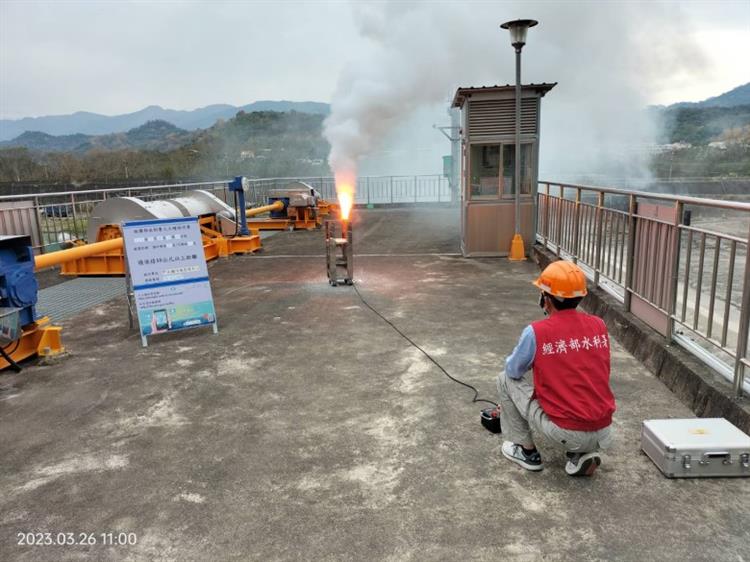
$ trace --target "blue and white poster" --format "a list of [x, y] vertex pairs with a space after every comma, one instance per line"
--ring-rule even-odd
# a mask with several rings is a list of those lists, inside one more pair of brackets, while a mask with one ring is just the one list
[[211, 325], [217, 332], [216, 317], [198, 220], [194, 217], [124, 222], [122, 228], [129, 271], [143, 346], [147, 345], [147, 336], [200, 326]]

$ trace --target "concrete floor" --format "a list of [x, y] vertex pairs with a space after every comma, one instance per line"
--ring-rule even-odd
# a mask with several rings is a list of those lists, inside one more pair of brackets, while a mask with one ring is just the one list
[[[667, 480], [638, 449], [641, 420], [692, 414], [620, 346], [613, 345], [613, 386], [618, 401], [616, 445], [592, 479], [574, 479], [564, 475], [562, 455], [539, 442], [547, 466], [542, 473], [528, 473], [499, 455], [500, 439], [482, 429], [469, 391], [453, 383], [362, 304], [350, 287], [332, 288], [326, 284], [321, 232], [281, 233], [264, 241], [265, 254], [217, 262], [210, 268], [219, 321], [219, 336], [202, 329], [155, 338], [146, 350], [128, 329], [124, 298], [109, 302], [63, 322], [70, 355], [55, 364], [31, 366], [21, 374], [0, 374], [0, 560], [349, 560], [750, 560], [748, 537], [749, 480]], [[494, 378], [525, 324], [539, 317], [533, 264], [432, 254], [457, 252], [457, 222], [449, 209], [365, 211], [355, 230], [357, 252], [373, 254], [424, 254], [357, 257], [355, 271], [358, 287], [369, 301], [430, 352], [453, 374], [477, 386], [485, 397], [494, 395]], [[18, 546], [18, 532], [136, 532], [136, 546]]]

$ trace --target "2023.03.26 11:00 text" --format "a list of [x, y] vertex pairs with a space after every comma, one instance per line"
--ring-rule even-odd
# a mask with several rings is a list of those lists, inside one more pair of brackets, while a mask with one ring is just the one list
[[136, 533], [116, 532], [103, 532], [99, 533], [83, 532], [17, 532], [17, 545], [22, 546], [130, 546], [137, 544], [137, 537]]

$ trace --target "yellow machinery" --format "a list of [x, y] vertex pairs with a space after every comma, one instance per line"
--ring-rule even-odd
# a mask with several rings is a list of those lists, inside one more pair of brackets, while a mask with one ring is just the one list
[[91, 244], [79, 244], [64, 250], [33, 256], [28, 236], [0, 236], [0, 370], [10, 367], [19, 370], [18, 362], [33, 356], [50, 356], [64, 352], [61, 337], [61, 327], [52, 325], [48, 317], [37, 318], [35, 310], [38, 286], [34, 272], [59, 265], [64, 275], [123, 275], [125, 270], [123, 241], [119, 224], [125, 220], [197, 216], [203, 234], [204, 250], [207, 259], [239, 253], [253, 252], [260, 248], [260, 238], [256, 231], [248, 236], [236, 235], [238, 228], [233, 210], [208, 192], [194, 192], [184, 197], [166, 201], [145, 202], [134, 198], [114, 198], [103, 202], [95, 208], [89, 220], [88, 233]]
[[[285, 189], [272, 191], [269, 195], [269, 204], [245, 211], [249, 235], [240, 235], [241, 230], [236, 211], [209, 192], [195, 191], [174, 199], [146, 202], [133, 197], [113, 198], [102, 202], [94, 208], [88, 222], [87, 239], [94, 242], [88, 244], [78, 243], [70, 248], [33, 257], [29, 237], [19, 236], [0, 237], [0, 371], [9, 366], [19, 370], [18, 362], [35, 355], [50, 356], [63, 352], [60, 327], [52, 325], [48, 317], [36, 317], [35, 307], [38, 288], [34, 272], [59, 265], [63, 275], [123, 275], [125, 271], [123, 240], [119, 225], [124, 221], [194, 216], [198, 218], [203, 237], [204, 252], [207, 260], [232, 254], [254, 252], [260, 248], [259, 229], [312, 229], [320, 226], [322, 218], [338, 212], [338, 205], [322, 200], [313, 187], [297, 181]], [[268, 219], [256, 218], [264, 213], [271, 213]]]
[[[249, 237], [238, 235], [238, 226], [234, 210], [212, 194], [201, 190], [189, 192], [182, 197], [166, 200], [146, 202], [133, 197], [112, 198], [102, 202], [94, 208], [88, 222], [87, 239], [93, 243], [77, 242], [73, 250], [89, 249], [83, 253], [70, 253], [72, 257], [61, 262], [61, 274], [70, 276], [125, 275], [125, 265], [120, 228], [121, 221], [197, 216], [203, 236], [204, 253], [207, 260], [258, 251], [261, 247], [259, 230], [313, 229], [319, 227], [323, 218], [338, 211], [338, 205], [322, 200], [312, 187], [301, 182], [294, 182], [285, 188], [271, 191], [268, 205], [246, 210]], [[100, 246], [96, 244], [119, 239], [118, 243]], [[257, 218], [264, 213], [270, 213], [270, 218]]]
[[22, 332], [17, 344], [8, 344], [6, 352], [12, 363], [0, 356], [0, 370], [5, 369], [13, 364], [34, 356], [53, 356], [64, 352], [65, 350], [62, 344], [61, 335], [62, 327], [52, 325], [49, 318], [45, 316], [37, 319], [33, 322], [22, 327]]
[[327, 216], [337, 209], [337, 205], [328, 202], [320, 198], [319, 193], [311, 186], [303, 182], [292, 182], [284, 188], [271, 190], [268, 194], [268, 205], [248, 210], [248, 217], [267, 212], [271, 213], [268, 218], [255, 218], [248, 221], [248, 227], [260, 230], [286, 230], [293, 229], [312, 230], [321, 226], [323, 217]]
[[[203, 237], [204, 252], [207, 260], [234, 254], [254, 252], [260, 249], [259, 229], [312, 229], [320, 226], [322, 218], [337, 211], [338, 206], [321, 199], [311, 186], [297, 182], [286, 189], [271, 192], [268, 205], [246, 210], [250, 235], [241, 236], [236, 211], [212, 194], [204, 191], [195, 191], [173, 199], [147, 202], [133, 197], [114, 198], [103, 201], [94, 208], [88, 222], [87, 239], [93, 243], [77, 243], [70, 248], [33, 257], [28, 236], [0, 237], [0, 302], [0, 371], [9, 366], [19, 370], [18, 362], [35, 355], [49, 356], [64, 352], [61, 338], [61, 327], [52, 325], [48, 317], [36, 317], [35, 308], [38, 286], [33, 272], [59, 265], [63, 275], [123, 275], [125, 271], [123, 240], [119, 225], [124, 221], [194, 216], [198, 218]], [[268, 219], [256, 218], [265, 213], [272, 214]]]
[[[240, 236], [234, 210], [211, 193], [204, 191], [194, 191], [174, 199], [146, 202], [133, 197], [113, 198], [102, 202], [94, 208], [88, 222], [87, 239], [94, 242], [90, 244], [81, 243], [69, 250], [79, 250], [79, 252], [69, 254], [72, 258], [60, 262], [62, 275], [125, 275], [124, 253], [119, 223], [128, 220], [142, 220], [194, 216], [198, 218], [203, 237], [204, 254], [207, 260], [238, 254], [251, 253], [260, 249], [261, 243], [257, 230], [251, 230], [248, 236]], [[99, 245], [114, 240], [120, 241], [107, 245]]]

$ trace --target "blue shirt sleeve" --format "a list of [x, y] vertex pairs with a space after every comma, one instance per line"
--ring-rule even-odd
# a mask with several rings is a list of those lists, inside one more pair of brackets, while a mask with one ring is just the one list
[[512, 353], [506, 358], [505, 365], [505, 370], [506, 376], [515, 379], [519, 379], [532, 367], [534, 357], [536, 353], [536, 341], [533, 329], [530, 325], [524, 329], [516, 346]]

